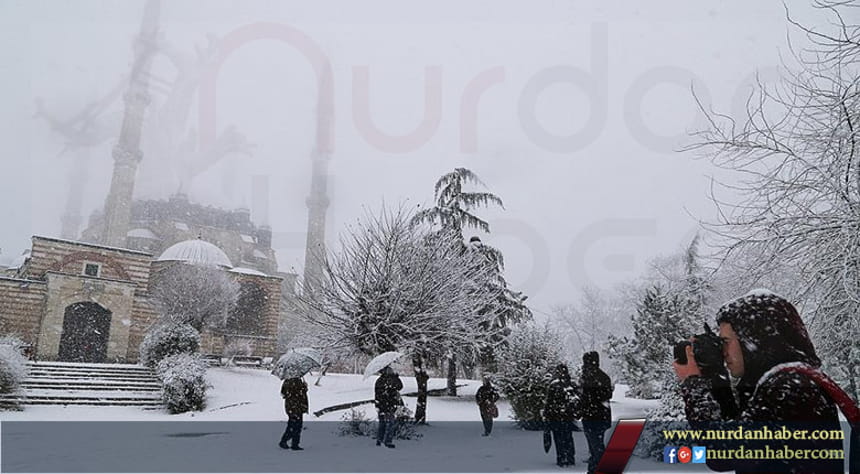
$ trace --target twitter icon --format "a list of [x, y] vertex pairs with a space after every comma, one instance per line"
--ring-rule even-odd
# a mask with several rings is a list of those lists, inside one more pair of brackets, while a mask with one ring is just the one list
[[691, 463], [705, 463], [706, 459], [706, 447], [702, 446], [692, 446], [692, 458]]

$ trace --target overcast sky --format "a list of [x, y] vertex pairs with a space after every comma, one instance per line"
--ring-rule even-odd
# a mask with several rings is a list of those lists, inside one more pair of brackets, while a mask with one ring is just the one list
[[[138, 197], [165, 198], [182, 187], [195, 202], [228, 208], [251, 207], [254, 221], [272, 225], [281, 269], [301, 271], [316, 121], [317, 79], [304, 53], [318, 49], [333, 67], [334, 149], [329, 169], [331, 206], [327, 226], [329, 241], [365, 211], [386, 204], [430, 205], [435, 178], [459, 166], [472, 168], [505, 203], [506, 210], [478, 211], [490, 220], [494, 232], [483, 239], [504, 251], [511, 285], [526, 292], [537, 311], [574, 299], [583, 283], [606, 287], [640, 273], [649, 257], [679, 250], [697, 232], [696, 217], [707, 218], [714, 212], [707, 196], [711, 164], [676, 150], [689, 140], [685, 133], [703, 125], [690, 91], [692, 84], [705, 102], [717, 110], [737, 113], [757, 70], [765, 81], [773, 81], [790, 36], [797, 47], [805, 41], [788, 26], [782, 1], [545, 1], [400, 2], [396, 1], [164, 1], [159, 24], [164, 45], [184, 58], [179, 65], [161, 53], [152, 65], [152, 99], [144, 132], [144, 155], [136, 191]], [[5, 255], [21, 253], [32, 234], [59, 235], [61, 217], [73, 170], [85, 169], [84, 215], [104, 205], [112, 164], [110, 153], [122, 116], [121, 89], [131, 67], [132, 41], [140, 27], [144, 1], [0, 1], [0, 173], [3, 190], [0, 206], [0, 247]], [[244, 33], [217, 76], [214, 121], [219, 132], [231, 126], [254, 145], [250, 155], [229, 153], [203, 173], [189, 172], [180, 150], [164, 143], [191, 143], [205, 124], [196, 95], [187, 103], [175, 100], [184, 85], [194, 92], [196, 50]], [[48, 115], [68, 120], [92, 104], [105, 104], [92, 126], [95, 145], [71, 145], [35, 112], [40, 98]], [[821, 25], [822, 15], [803, 2], [791, 2], [791, 16], [811, 26]], [[284, 41], [305, 36], [305, 47]], [[268, 196], [258, 185], [268, 181]]]

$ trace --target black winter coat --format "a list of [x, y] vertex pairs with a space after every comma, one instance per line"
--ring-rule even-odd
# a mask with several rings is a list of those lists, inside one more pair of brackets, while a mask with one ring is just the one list
[[580, 389], [569, 380], [571, 379], [557, 378], [550, 383], [548, 388], [546, 401], [544, 409], [544, 421], [551, 422], [571, 422], [579, 418], [580, 400]]
[[499, 395], [496, 389], [492, 386], [482, 385], [476, 392], [476, 403], [478, 404], [480, 413], [484, 418], [492, 417], [492, 412], [496, 402], [499, 400]]
[[[718, 311], [717, 323], [730, 323], [737, 334], [742, 349], [744, 361], [744, 374], [737, 386], [740, 412], [737, 421], [753, 429], [767, 423], [768, 428], [777, 429], [782, 424], [789, 424], [788, 428], [840, 430], [836, 405], [824, 391], [807, 375], [782, 373], [777, 370], [782, 364], [799, 363], [818, 368], [821, 364], [802, 321], [794, 306], [781, 297], [768, 293], [760, 292], [749, 294], [725, 305]], [[804, 472], [808, 473], [843, 472], [843, 460], [757, 460], [753, 461], [717, 460], [708, 455], [707, 464], [713, 470], [736, 470], [740, 472]], [[714, 422], [723, 421], [719, 406], [712, 393], [711, 380], [700, 376], [691, 376], [681, 384], [686, 414], [693, 428], [714, 429]], [[719, 443], [718, 447], [723, 449], [754, 448], [767, 444], [773, 448], [842, 450], [842, 442], [801, 440], [756, 442], [727, 440]]]
[[611, 421], [611, 412], [610, 401], [612, 397], [614, 387], [608, 375], [596, 365], [584, 365], [581, 380], [582, 391], [581, 404], [581, 416], [583, 421]]
[[391, 414], [395, 412], [399, 406], [403, 405], [402, 399], [399, 392], [404, 387], [398, 375], [394, 373], [380, 375], [375, 384], [375, 404], [378, 411], [384, 414]]
[[301, 378], [297, 377], [284, 380], [281, 389], [281, 394], [284, 399], [285, 411], [288, 416], [296, 416], [308, 412], [309, 406], [307, 394], [308, 390], [307, 383]]

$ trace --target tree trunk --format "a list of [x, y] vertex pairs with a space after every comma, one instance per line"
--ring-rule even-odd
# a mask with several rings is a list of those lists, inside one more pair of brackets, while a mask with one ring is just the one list
[[447, 378], [447, 390], [449, 396], [457, 396], [457, 372], [456, 357], [452, 354], [449, 359], [448, 371]]
[[416, 424], [426, 424], [426, 411], [428, 391], [428, 382], [429, 376], [423, 367], [423, 358], [419, 355], [415, 355], [413, 358], [413, 366], [418, 389], [416, 408], [414, 418]]

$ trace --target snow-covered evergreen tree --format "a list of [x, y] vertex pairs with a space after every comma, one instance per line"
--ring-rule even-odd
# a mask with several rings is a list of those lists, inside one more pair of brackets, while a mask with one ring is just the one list
[[693, 334], [694, 326], [684, 311], [685, 303], [679, 295], [669, 295], [658, 285], [647, 290], [644, 297], [632, 319], [632, 334], [623, 337], [610, 336], [607, 350], [612, 358], [617, 361], [630, 388], [628, 396], [640, 398], [657, 398], [663, 395], [663, 388], [673, 375], [671, 369], [671, 349], [676, 342], [687, 339]]
[[562, 342], [556, 331], [548, 325], [542, 326], [531, 324], [523, 324], [514, 328], [505, 345], [499, 352], [499, 369], [495, 376], [497, 385], [511, 404], [515, 420], [526, 429], [542, 429], [541, 411], [545, 403], [548, 386], [551, 380], [554, 367], [563, 361], [563, 353]]
[[698, 240], [696, 236], [681, 255], [676, 255], [663, 262], [662, 271], [656, 272], [659, 278], [651, 278], [652, 285], [644, 290], [644, 294], [631, 319], [632, 327], [630, 335], [621, 337], [611, 336], [606, 350], [619, 368], [630, 389], [629, 396], [643, 398], [674, 397], [674, 390], [665, 389], [677, 383], [671, 367], [672, 359], [672, 348], [677, 342], [689, 339], [692, 335], [702, 332], [710, 285], [703, 272], [698, 253]]
[[[465, 191], [464, 187], [469, 184], [485, 186], [475, 173], [465, 168], [458, 168], [444, 175], [436, 182], [434, 193], [434, 206], [420, 211], [413, 216], [413, 224], [427, 224], [434, 226], [437, 233], [450, 235], [463, 246], [463, 251], [480, 253], [491, 271], [478, 273], [472, 277], [478, 292], [489, 292], [496, 296], [481, 312], [496, 315], [496, 319], [488, 323], [485, 339], [478, 353], [467, 355], [471, 359], [479, 359], [491, 367], [495, 362], [494, 349], [503, 342], [508, 326], [531, 319], [532, 313], [525, 304], [527, 298], [523, 293], [510, 290], [503, 276], [504, 260], [502, 253], [498, 249], [481, 243], [479, 238], [472, 236], [469, 246], [465, 244], [464, 230], [469, 227], [489, 234], [490, 224], [473, 213], [475, 209], [492, 205], [504, 208], [503, 202], [497, 195], [487, 192]], [[456, 351], [448, 350], [448, 395], [456, 395]]]

